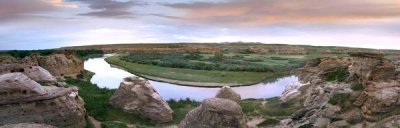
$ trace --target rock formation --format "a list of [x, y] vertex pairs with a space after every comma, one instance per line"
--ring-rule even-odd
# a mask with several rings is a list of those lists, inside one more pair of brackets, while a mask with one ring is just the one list
[[192, 110], [186, 115], [185, 119], [182, 120], [179, 126], [181, 128], [223, 128], [245, 128], [247, 127], [246, 123], [242, 109], [239, 104], [231, 100], [219, 98], [212, 98], [208, 99], [205, 99], [201, 104], [201, 105]]
[[240, 104], [241, 100], [241, 96], [228, 86], [224, 86], [216, 93], [218, 94], [214, 97], [218, 98], [229, 99], [234, 101], [239, 104]]
[[1, 65], [0, 70], [0, 74], [4, 74], [8, 73], [19, 72], [24, 74], [34, 81], [38, 81], [55, 82], [56, 80], [56, 78], [51, 75], [48, 71], [39, 66], [35, 66], [30, 64], [20, 64], [17, 63], [13, 64], [0, 64]]
[[388, 60], [384, 58], [383, 54], [362, 53], [350, 53], [350, 56], [354, 58], [353, 59], [352, 63], [349, 69], [351, 79], [360, 79], [365, 82], [372, 80], [371, 81], [389, 80], [394, 78], [396, 70], [396, 68], [394, 64]]
[[[298, 127], [306, 124], [310, 124], [316, 127], [361, 127], [365, 128], [388, 127], [398, 127], [400, 123], [398, 120], [400, 117], [400, 106], [399, 102], [400, 96], [400, 85], [399, 80], [395, 77], [396, 68], [392, 62], [384, 58], [382, 54], [362, 53], [350, 53], [352, 59], [348, 71], [350, 75], [347, 82], [326, 82], [320, 77], [323, 77], [322, 72], [328, 71], [334, 67], [345, 67], [347, 62], [343, 63], [337, 61], [337, 59], [321, 59], [320, 63], [314, 60], [308, 63], [307, 66], [301, 69], [298, 74], [301, 81], [307, 84], [297, 89], [301, 93], [295, 98], [302, 99], [303, 103], [304, 109], [300, 110], [293, 114], [292, 118], [284, 121], [277, 127]], [[289, 94], [284, 93], [283, 97], [288, 97], [285, 101], [291, 98]], [[323, 66], [325, 62], [329, 66]]]
[[113, 95], [110, 100], [110, 104], [115, 107], [120, 108], [128, 112], [139, 113], [144, 116], [158, 122], [167, 122], [172, 120], [172, 114], [173, 112], [166, 102], [162, 98], [158, 93], [148, 81], [138, 77], [127, 77], [121, 82], [120, 86]]
[[0, 63], [13, 63], [17, 61], [15, 58], [10, 55], [6, 54], [2, 55], [0, 55]]
[[[0, 55], [0, 74], [15, 72], [22, 72], [29, 77], [35, 80], [42, 79], [39, 81], [54, 81], [54, 78], [50, 78], [48, 72], [52, 75], [57, 77], [62, 76], [67, 76], [76, 77], [81, 74], [84, 70], [83, 63], [80, 59], [76, 57], [70, 52], [63, 52], [45, 56], [41, 56], [37, 54], [33, 54], [21, 59], [17, 59], [9, 55]], [[31, 77], [34, 75], [38, 75], [39, 72], [39, 76], [35, 77]], [[47, 71], [44, 71], [43, 68], [47, 70]]]
[[239, 94], [235, 92], [229, 86], [223, 86], [218, 92], [215, 98], [205, 99], [201, 104], [201, 105], [191, 110], [181, 122], [179, 126], [181, 128], [212, 128], [217, 127], [232, 128], [245, 128], [247, 127], [245, 118], [240, 105], [239, 105], [241, 98]]
[[72, 53], [66, 52], [62, 54], [53, 54], [48, 56], [44, 56], [38, 57], [38, 65], [44, 68], [50, 72], [53, 76], [70, 76], [75, 77], [83, 73], [83, 61], [73, 55]]
[[85, 114], [85, 110], [83, 100], [78, 95], [78, 89], [75, 87], [66, 88], [53, 86], [42, 86], [21, 73], [10, 73], [6, 74], [0, 75], [0, 126], [3, 125], [25, 123], [35, 123], [52, 125], [58, 127], [86, 127]]

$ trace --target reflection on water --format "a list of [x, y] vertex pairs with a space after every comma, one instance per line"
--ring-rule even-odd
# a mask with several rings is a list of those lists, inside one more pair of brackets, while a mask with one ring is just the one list
[[[104, 87], [114, 89], [118, 88], [120, 83], [123, 78], [134, 75], [126, 71], [116, 68], [110, 66], [104, 59], [104, 57], [100, 58], [92, 58], [85, 61], [84, 66], [85, 69], [95, 73], [95, 74], [91, 80], [92, 83], [96, 84], [100, 87]], [[183, 99], [188, 97], [199, 101], [208, 98], [214, 97], [219, 88], [208, 88], [196, 87], [182, 86], [173, 84], [154, 81], [150, 81], [150, 82], [165, 100], [172, 99]], [[279, 78], [274, 81], [266, 82], [262, 82], [258, 84], [250, 86], [234, 87], [233, 89], [241, 95], [242, 99], [253, 98], [268, 98], [277, 96], [281, 95], [287, 84], [294, 82], [298, 82], [297, 77], [293, 76]]]

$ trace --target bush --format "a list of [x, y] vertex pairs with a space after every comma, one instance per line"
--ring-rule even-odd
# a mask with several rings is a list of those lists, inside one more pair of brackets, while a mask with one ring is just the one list
[[299, 127], [300, 128], [313, 128], [313, 125], [311, 124], [305, 124]]
[[168, 104], [174, 112], [173, 115], [173, 119], [172, 123], [179, 124], [181, 120], [183, 120], [187, 113], [194, 108], [200, 105], [200, 102], [195, 101], [188, 98], [184, 99], [181, 99], [177, 101], [173, 99], [168, 100], [167, 102]]
[[341, 105], [339, 106], [343, 107], [345, 106], [345, 102], [349, 100], [350, 96], [350, 94], [348, 93], [334, 93], [336, 94], [332, 94], [334, 95], [330, 98], [329, 103], [335, 105]]
[[324, 76], [325, 81], [334, 81], [343, 82], [348, 78], [350, 73], [349, 72], [347, 67], [343, 67], [345, 68], [339, 68], [337, 69], [333, 72], [332, 72], [325, 74], [325, 78]]
[[102, 122], [101, 124], [102, 128], [127, 128], [127, 125], [123, 123], [116, 122], [110, 121], [106, 121], [108, 122]]
[[356, 83], [352, 85], [351, 88], [351, 89], [355, 91], [359, 91], [364, 90], [364, 87], [362, 83]]

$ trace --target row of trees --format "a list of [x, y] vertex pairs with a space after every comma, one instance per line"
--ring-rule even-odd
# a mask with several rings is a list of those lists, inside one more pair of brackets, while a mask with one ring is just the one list
[[[51, 49], [48, 49], [44, 50], [13, 50], [0, 52], [0, 54], [8, 54], [14, 57], [19, 58], [25, 58], [23, 57], [29, 56], [33, 53], [38, 53], [40, 55], [44, 56], [52, 54], [56, 52], [58, 50]], [[104, 52], [100, 50], [69, 50], [72, 51], [76, 56], [80, 57], [83, 57], [95, 54], [103, 54]]]

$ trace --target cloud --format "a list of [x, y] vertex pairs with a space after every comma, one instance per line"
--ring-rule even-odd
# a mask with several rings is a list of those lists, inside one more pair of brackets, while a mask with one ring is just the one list
[[74, 4], [67, 4], [61, 0], [0, 0], [0, 22], [17, 20], [26, 19], [38, 19], [49, 18], [52, 16], [38, 15], [38, 14], [55, 11], [55, 10], [63, 8], [77, 8], [78, 6]]
[[82, 13], [78, 15], [87, 16], [91, 16], [105, 18], [130, 18], [136, 16], [136, 14], [132, 11], [130, 9], [135, 6], [138, 6], [145, 5], [145, 3], [136, 1], [127, 1], [125, 2], [113, 0], [69, 0], [72, 1], [77, 1], [82, 2], [88, 4], [88, 6], [89, 8], [94, 10], [94, 11], [86, 13]]
[[186, 11], [186, 14], [182, 15], [180, 19], [183, 19], [189, 22], [193, 22], [209, 24], [230, 25], [243, 25], [248, 26], [274, 24], [301, 24], [324, 23], [351, 23], [366, 22], [374, 20], [383, 20], [395, 18], [400, 18], [400, 3], [396, 0], [351, 0], [353, 1], [345, 0], [331, 0], [327, 1], [317, 0], [229, 0], [225, 2], [210, 3], [206, 2], [185, 3], [163, 4], [165, 6]]
[[37, 12], [46, 11], [53, 9], [55, 8], [49, 3], [41, 0], [1, 0], [0, 3], [0, 19], [4, 17], [8, 17], [23, 14], [29, 14]]

